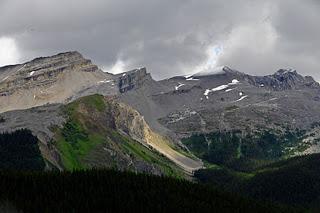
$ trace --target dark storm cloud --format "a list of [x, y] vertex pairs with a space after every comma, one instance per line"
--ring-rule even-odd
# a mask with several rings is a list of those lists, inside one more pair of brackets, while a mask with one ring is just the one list
[[[146, 65], [155, 78], [162, 78], [175, 75], [189, 73], [196, 69], [200, 69], [208, 64], [215, 65], [228, 65], [245, 72], [256, 74], [272, 73], [277, 69], [283, 67], [290, 67], [298, 69], [302, 74], [311, 74], [320, 77], [317, 73], [319, 65], [319, 37], [320, 33], [317, 24], [320, 19], [318, 2], [310, 0], [306, 1], [293, 0], [273, 1], [251, 0], [240, 1], [234, 0], [129, 0], [30, 0], [26, 1], [16, 0], [0, 0], [0, 37], [11, 38], [15, 40], [21, 61], [27, 60], [37, 56], [48, 55], [63, 51], [78, 50], [99, 65], [107, 70], [119, 61], [124, 63], [124, 69], [129, 69]], [[223, 50], [219, 56], [211, 56], [214, 52], [213, 47], [219, 45]], [[208, 59], [217, 61], [208, 63]]]

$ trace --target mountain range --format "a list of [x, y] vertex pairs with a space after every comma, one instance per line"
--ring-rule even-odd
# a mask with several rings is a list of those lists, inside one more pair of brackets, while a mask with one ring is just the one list
[[[39, 151], [25, 157], [27, 162], [37, 162], [40, 157], [44, 163], [39, 170], [68, 170], [98, 168], [113, 168], [119, 170], [192, 179], [195, 172], [220, 167], [239, 173], [251, 173], [269, 165], [298, 156], [320, 153], [320, 84], [310, 76], [303, 76], [293, 69], [281, 69], [267, 76], [252, 76], [225, 66], [185, 76], [178, 76], [158, 81], [154, 80], [146, 68], [140, 68], [119, 74], [112, 74], [104, 71], [77, 52], [67, 52], [49, 57], [38, 58], [23, 64], [0, 67], [0, 132], [7, 137], [19, 137], [19, 130], [26, 130], [23, 138], [36, 137]], [[13, 146], [7, 146], [8, 153], [18, 152]], [[24, 169], [35, 168], [28, 163]], [[2, 160], [10, 162], [10, 155]], [[10, 165], [9, 169], [15, 169], [15, 164]], [[18, 151], [23, 154], [24, 145]]]

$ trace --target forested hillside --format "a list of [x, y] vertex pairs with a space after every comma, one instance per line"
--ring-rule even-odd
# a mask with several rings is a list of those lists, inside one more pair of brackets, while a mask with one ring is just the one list
[[261, 200], [284, 204], [304, 209], [312, 209], [316, 212], [319, 212], [320, 183], [320, 179], [319, 175], [320, 171], [319, 163], [320, 159], [320, 154], [316, 154], [312, 155], [296, 157], [288, 160], [284, 160], [270, 165], [261, 167], [253, 171], [247, 173], [239, 172], [223, 167], [214, 167], [197, 171], [195, 176], [200, 182], [210, 184], [218, 187], [223, 190], [244, 195], [256, 200]]
[[45, 163], [41, 155], [38, 145], [38, 139], [32, 135], [30, 131], [26, 130], [19, 130], [12, 133], [8, 133], [0, 134], [0, 170], [43, 170], [45, 167]]
[[225, 193], [211, 186], [197, 184], [184, 180], [180, 180], [173, 178], [154, 176], [124, 172], [101, 170], [88, 170], [86, 171], [62, 172], [40, 172], [27, 173], [15, 172], [11, 173], [5, 172], [0, 172], [0, 200], [6, 203], [18, 210], [23, 210], [23, 212], [168, 212], [170, 211], [181, 212], [292, 212], [291, 209], [260, 203], [253, 200], [242, 198], [234, 194]]

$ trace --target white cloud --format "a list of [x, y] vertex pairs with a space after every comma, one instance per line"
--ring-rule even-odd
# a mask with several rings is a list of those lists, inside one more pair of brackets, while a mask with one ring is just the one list
[[108, 68], [109, 67], [103, 68], [103, 71], [108, 72], [113, 74], [117, 74], [122, 73], [128, 70], [126, 70], [126, 66], [124, 62], [125, 61], [123, 61], [119, 59], [113, 66]]
[[272, 51], [277, 38], [277, 34], [273, 28], [269, 23], [264, 23], [259, 25], [241, 26], [234, 29], [231, 33], [228, 40], [225, 41], [224, 44], [225, 53], [232, 53], [232, 51], [236, 51], [240, 49], [251, 49], [254, 53], [259, 54], [263, 54], [267, 52]]
[[[256, 75], [269, 74], [281, 68], [294, 68], [301, 74], [313, 76], [320, 80], [320, 50], [319, 5], [319, 0], [270, 0], [266, 1], [260, 0], [203, 0], [199, 1], [191, 0], [138, 0], [134, 1], [122, 0], [92, 0], [88, 1], [66, 0], [63, 8], [57, 0], [30, 0], [26, 1], [16, 0], [0, 0], [0, 37], [9, 35], [17, 41], [19, 47], [20, 61], [26, 61], [31, 59], [35, 56], [45, 56], [69, 50], [77, 50], [100, 66], [117, 73], [138, 67], [145, 66], [155, 79], [161, 79], [178, 75], [187, 74], [216, 66], [226, 65], [243, 72]], [[8, 50], [1, 44], [0, 51], [4, 51], [1, 56], [2, 64], [13, 63], [7, 57]]]
[[224, 50], [224, 49], [223, 45], [219, 44], [217, 45], [213, 45], [208, 47], [206, 51], [207, 59], [205, 62], [194, 68], [192, 66], [191, 70], [188, 70], [188, 73], [185, 74], [192, 74], [200, 72], [208, 72], [217, 68], [217, 61], [221, 54], [223, 54]]
[[15, 40], [11, 38], [7, 37], [0, 37], [0, 66], [2, 66], [14, 64], [18, 63], [19, 59], [19, 53]]

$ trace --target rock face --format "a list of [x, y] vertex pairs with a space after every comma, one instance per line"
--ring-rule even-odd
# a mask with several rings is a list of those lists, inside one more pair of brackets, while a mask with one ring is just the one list
[[[5, 111], [0, 116], [0, 131], [10, 131], [21, 128], [28, 128], [41, 139], [44, 145], [41, 151], [52, 157], [56, 151], [47, 146], [52, 138], [52, 126], [62, 127], [67, 119], [60, 110], [61, 106], [88, 95], [100, 94], [110, 98], [115, 101], [111, 108], [115, 128], [125, 135], [161, 153], [189, 172], [202, 166], [200, 161], [188, 158], [172, 149], [170, 145], [174, 145], [187, 151], [180, 140], [196, 135], [208, 135], [213, 133], [232, 132], [240, 133], [241, 137], [248, 135], [260, 135], [266, 132], [271, 132], [277, 135], [289, 135], [299, 130], [299, 145], [303, 144], [305, 149], [299, 148], [300, 152], [318, 152], [320, 145], [319, 126], [320, 114], [320, 85], [311, 76], [303, 76], [294, 70], [280, 70], [271, 75], [263, 76], [253, 76], [225, 67], [213, 71], [207, 70], [191, 76], [178, 76], [160, 81], [154, 81], [145, 68], [136, 69], [125, 73], [114, 75], [103, 72], [89, 60], [85, 59], [78, 52], [68, 52], [45, 58], [40, 58], [24, 64], [0, 68], [0, 113]], [[36, 106], [40, 106], [34, 109], [28, 109]], [[98, 115], [104, 118], [107, 115]], [[176, 142], [171, 144], [167, 141]], [[18, 111], [11, 110], [22, 109]]]
[[54, 103], [67, 103], [80, 97], [95, 94], [100, 94], [112, 96], [132, 90], [137, 89], [146, 83], [145, 82], [151, 80], [151, 76], [147, 73], [146, 68], [136, 69], [123, 74], [115, 75], [106, 73], [101, 70], [89, 60], [84, 58], [79, 52], [67, 52], [49, 57], [38, 58], [24, 64], [9, 66], [0, 68], [0, 112], [22, 109], [26, 109], [37, 106]]
[[[119, 98], [124, 102], [135, 108], [142, 114], [153, 129], [177, 140], [196, 134], [208, 134], [214, 132], [227, 132], [240, 131], [243, 135], [250, 134], [259, 134], [263, 131], [271, 131], [279, 135], [284, 134], [288, 131], [294, 132], [298, 129], [307, 132], [303, 137], [308, 137], [308, 132], [313, 132], [316, 124], [320, 118], [320, 86], [312, 77], [302, 76], [293, 70], [279, 70], [275, 74], [266, 76], [252, 76], [224, 67], [220, 71], [208, 72], [187, 77], [179, 76], [157, 82], [151, 80], [138, 89], [121, 94]], [[317, 146], [318, 137], [306, 146]]]
[[144, 117], [138, 112], [131, 107], [123, 103], [116, 103], [112, 102], [114, 103], [112, 111], [115, 123], [116, 128], [120, 130], [128, 135], [132, 138], [149, 147], [157, 151], [165, 156], [174, 162], [179, 166], [186, 172], [191, 173], [195, 170], [202, 168], [203, 165], [201, 161], [189, 158], [183, 155], [171, 147], [169, 140], [155, 132], [151, 129], [144, 119]]
[[67, 52], [50, 57], [38, 58], [24, 64], [0, 68], [0, 112], [18, 109], [24, 109], [49, 103], [63, 103], [74, 96], [78, 93], [90, 87], [97, 86], [101, 80], [112, 79], [112, 76], [102, 72], [97, 66], [91, 63], [91, 61], [84, 58], [77, 52]]
[[118, 80], [118, 84], [120, 93], [124, 93], [131, 90], [142, 86], [146, 80], [151, 78], [150, 74], [147, 73], [146, 68], [139, 68], [141, 69], [136, 69], [125, 73], [123, 74], [117, 75], [119, 76]]
[[[159, 175], [165, 172], [158, 166], [168, 158], [175, 163], [167, 166], [179, 170], [175, 164], [182, 168], [186, 172], [191, 173], [195, 170], [202, 167], [202, 161], [192, 159], [183, 155], [171, 147], [169, 140], [153, 131], [144, 120], [143, 116], [131, 107], [118, 101], [116, 97], [106, 97], [96, 95], [83, 97], [65, 106], [61, 104], [42, 106], [24, 110], [6, 112], [1, 114], [0, 132], [14, 131], [23, 128], [29, 129], [40, 141], [40, 149], [43, 156], [50, 164], [60, 169], [74, 169], [80, 167], [70, 167], [70, 162], [77, 162], [71, 165], [76, 166], [82, 165], [85, 168], [97, 168], [101, 167], [108, 168], [116, 168], [122, 170], [131, 170], [139, 172], [145, 172]], [[80, 144], [74, 145], [77, 141], [70, 142], [71, 146], [65, 144], [69, 143], [67, 138], [61, 139], [61, 133], [68, 123], [72, 123], [84, 132], [76, 132], [74, 137], [80, 134], [98, 138], [100, 142], [87, 140], [87, 143], [92, 143], [95, 145], [87, 145], [91, 150], [84, 154], [78, 155], [76, 150]], [[68, 149], [60, 149], [63, 145], [69, 147]], [[69, 129], [67, 134], [72, 134], [73, 129]], [[94, 105], [95, 101], [102, 105]], [[150, 155], [149, 152], [160, 153]], [[140, 148], [136, 143], [141, 143]], [[72, 156], [71, 161], [67, 156]]]
[[265, 87], [269, 89], [277, 91], [282, 90], [313, 88], [320, 89], [320, 85], [310, 76], [306, 76], [306, 77], [299, 75], [296, 70], [289, 70], [279, 69], [275, 74], [267, 76], [260, 77], [258, 76], [247, 76], [248, 82], [258, 87]]

